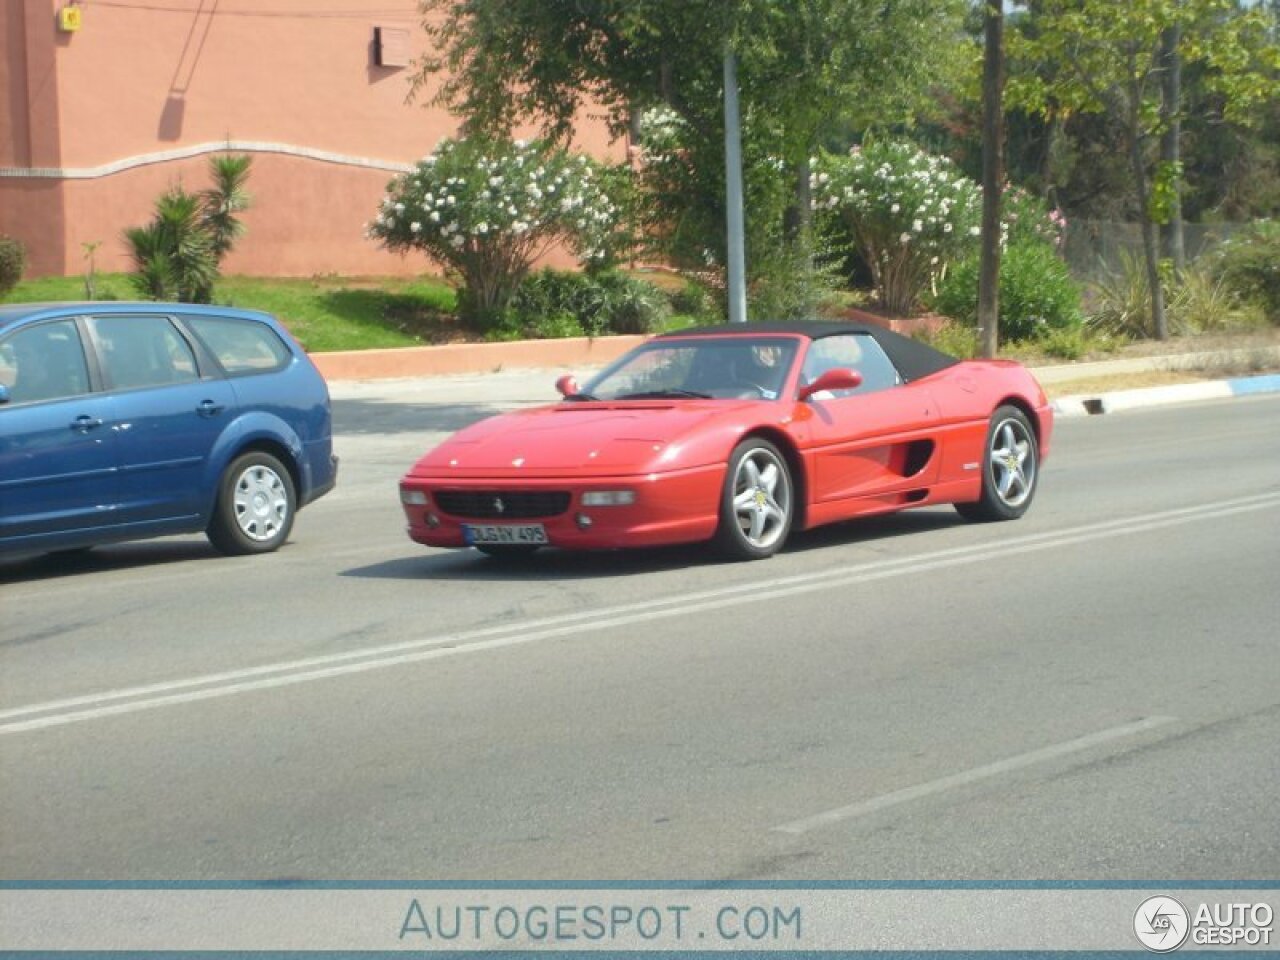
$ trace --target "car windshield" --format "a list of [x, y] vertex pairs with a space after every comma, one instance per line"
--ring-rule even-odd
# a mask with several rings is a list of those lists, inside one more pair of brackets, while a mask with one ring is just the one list
[[708, 398], [777, 399], [796, 355], [797, 341], [791, 338], [734, 336], [653, 340], [621, 358], [584, 386], [584, 398], [600, 400]]

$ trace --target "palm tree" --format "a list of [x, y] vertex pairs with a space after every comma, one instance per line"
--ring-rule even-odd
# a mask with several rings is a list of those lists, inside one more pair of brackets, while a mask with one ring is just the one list
[[248, 155], [212, 156], [209, 167], [214, 186], [195, 195], [175, 186], [156, 200], [152, 222], [146, 226], [128, 229], [124, 232], [135, 266], [134, 285], [143, 295], [152, 299], [199, 303], [210, 303], [214, 284], [219, 277], [221, 261], [245, 229], [235, 214], [249, 207], [250, 199], [245, 190], [251, 159]]
[[218, 259], [214, 251], [213, 237], [201, 219], [202, 202], [200, 197], [174, 187], [156, 201], [153, 221], [145, 227], [127, 230], [125, 236], [130, 245], [136, 268], [134, 284], [146, 295], [156, 299], [176, 299], [183, 302], [209, 302], [218, 272]]
[[203, 222], [212, 236], [213, 248], [219, 262], [231, 248], [236, 240], [244, 231], [244, 226], [235, 215], [251, 206], [251, 198], [245, 188], [252, 159], [248, 154], [215, 156], [210, 158], [210, 173], [214, 182], [214, 186], [200, 193]]

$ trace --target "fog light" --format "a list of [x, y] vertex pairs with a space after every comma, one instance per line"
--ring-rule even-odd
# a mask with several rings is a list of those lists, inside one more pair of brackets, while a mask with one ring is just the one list
[[408, 488], [401, 488], [400, 493], [400, 497], [403, 504], [413, 506], [424, 506], [429, 503], [429, 499], [425, 491]]
[[575, 518], [575, 522], [580, 530], [586, 530], [590, 528], [592, 524], [592, 519], [584, 513], [579, 512]]
[[433, 513], [428, 512], [426, 515], [426, 522], [429, 528], [437, 528], [440, 524], [439, 518]]
[[635, 490], [602, 490], [586, 492], [582, 496], [581, 501], [583, 506], [609, 506], [630, 505], [635, 502]]

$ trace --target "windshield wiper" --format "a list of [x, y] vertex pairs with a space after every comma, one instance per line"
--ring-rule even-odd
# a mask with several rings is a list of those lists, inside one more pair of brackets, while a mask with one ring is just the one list
[[647, 391], [621, 395], [615, 399], [621, 400], [646, 399], [681, 398], [710, 399], [712, 395], [700, 392], [674, 388], [668, 389]]
[[562, 397], [562, 402], [597, 402], [600, 398], [588, 393], [580, 392]]

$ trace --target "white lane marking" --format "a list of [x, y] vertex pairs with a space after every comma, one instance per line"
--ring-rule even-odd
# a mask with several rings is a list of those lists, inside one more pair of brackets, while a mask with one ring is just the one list
[[845, 806], [833, 809], [771, 828], [775, 832], [798, 835], [977, 782], [1083, 751], [1114, 741], [1134, 736], [1152, 729], [1175, 722], [1176, 718], [1156, 716], [1102, 731], [1019, 755]]
[[0, 734], [18, 733], [103, 717], [407, 664], [534, 643], [538, 641], [803, 594], [837, 586], [849, 586], [909, 574], [1036, 552], [1056, 547], [1133, 534], [1280, 506], [1280, 493], [1269, 493], [1208, 505], [1171, 510], [1071, 528], [846, 567], [779, 578], [767, 587], [757, 581], [695, 592], [328, 655], [295, 660], [23, 706], [0, 711]]

